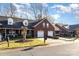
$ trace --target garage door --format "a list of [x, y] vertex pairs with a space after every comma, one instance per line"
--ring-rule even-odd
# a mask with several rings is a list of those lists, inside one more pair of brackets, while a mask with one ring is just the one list
[[48, 31], [48, 36], [53, 36], [53, 31]]
[[37, 33], [37, 37], [44, 37], [44, 31], [38, 31]]

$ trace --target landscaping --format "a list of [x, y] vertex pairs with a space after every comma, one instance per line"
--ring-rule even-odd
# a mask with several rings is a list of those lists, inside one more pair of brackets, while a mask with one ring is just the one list
[[[25, 42], [17, 42], [17, 40], [10, 40], [9, 43], [9, 48], [7, 42], [7, 41], [0, 42], [0, 49], [7, 49], [10, 48], [8, 49], [15, 48], [25, 47], [29, 47], [33, 46], [31, 47], [38, 46], [44, 45], [44, 44], [43, 40], [33, 39], [27, 39], [27, 41]], [[47, 44], [47, 43], [46, 42], [46, 44]]]

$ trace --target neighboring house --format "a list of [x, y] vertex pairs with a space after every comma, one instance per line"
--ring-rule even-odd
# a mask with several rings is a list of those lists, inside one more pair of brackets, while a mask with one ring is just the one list
[[69, 27], [69, 31], [72, 37], [73, 36], [78, 35], [79, 37], [79, 24], [74, 24], [76, 25], [70, 25]]
[[64, 26], [69, 26], [67, 25], [61, 24], [57, 24], [55, 25], [59, 28], [59, 32], [60, 36], [65, 37], [66, 37], [68, 33], [68, 29]]
[[[34, 37], [44, 37], [44, 35], [50, 36], [54, 37], [52, 36], [58, 35], [58, 36], [62, 35], [63, 32], [65, 35], [66, 31], [66, 28], [63, 26], [61, 26], [57, 24], [51, 24], [49, 20], [48, 22], [48, 20], [44, 18], [45, 19], [37, 20], [28, 20], [28, 26], [26, 26], [27, 30], [27, 35]], [[27, 19], [16, 18], [12, 18], [14, 21], [13, 25], [8, 25], [8, 21], [6, 20], [10, 17], [6, 17], [2, 16], [0, 18], [0, 36], [2, 33], [2, 37], [3, 35], [6, 39], [7, 35], [13, 35], [13, 37], [17, 36], [21, 36], [22, 34], [23, 28], [24, 24], [23, 26], [23, 21]]]

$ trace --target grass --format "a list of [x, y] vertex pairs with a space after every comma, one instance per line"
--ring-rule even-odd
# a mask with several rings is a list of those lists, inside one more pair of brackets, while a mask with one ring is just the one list
[[[33, 40], [29, 42], [25, 42], [23, 43], [24, 42], [15, 43], [16, 40], [10, 40], [10, 44], [8, 48], [8, 45], [6, 41], [0, 42], [0, 49], [7, 49], [11, 48], [9, 49], [13, 48], [11, 49], [15, 48], [26, 47], [37, 46], [44, 45], [44, 42], [41, 40], [35, 39], [31, 39]], [[46, 42], [46, 44], [47, 44], [47, 43]]]

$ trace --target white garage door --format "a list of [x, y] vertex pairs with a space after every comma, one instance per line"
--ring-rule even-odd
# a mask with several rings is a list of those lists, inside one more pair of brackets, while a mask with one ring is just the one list
[[44, 37], [44, 31], [38, 31], [37, 33], [37, 37]]
[[48, 31], [48, 36], [53, 36], [53, 31]]

